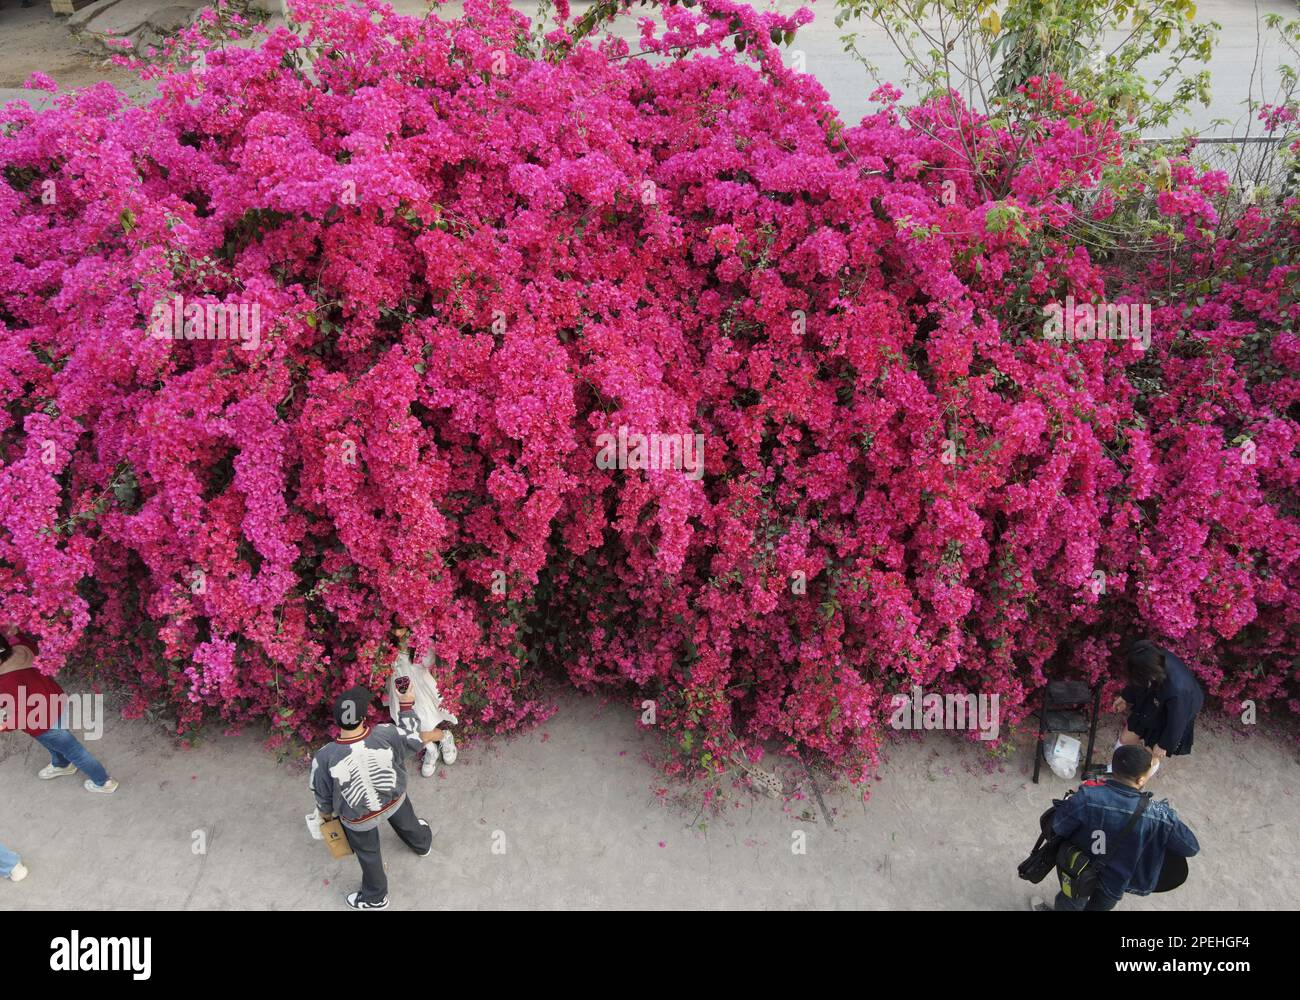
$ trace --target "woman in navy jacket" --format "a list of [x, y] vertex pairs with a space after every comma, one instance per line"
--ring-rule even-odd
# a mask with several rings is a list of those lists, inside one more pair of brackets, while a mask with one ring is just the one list
[[1156, 758], [1189, 754], [1193, 743], [1195, 718], [1203, 706], [1204, 696], [1202, 688], [1188, 667], [1177, 656], [1147, 640], [1141, 640], [1130, 647], [1126, 654], [1126, 669], [1130, 683], [1115, 702], [1115, 710], [1129, 712], [1126, 728], [1119, 741], [1124, 744], [1145, 744]]

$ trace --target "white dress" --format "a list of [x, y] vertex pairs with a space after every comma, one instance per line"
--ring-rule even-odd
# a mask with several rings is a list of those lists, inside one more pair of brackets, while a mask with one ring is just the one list
[[427, 653], [419, 666], [413, 664], [407, 651], [403, 649], [396, 658], [393, 672], [388, 683], [388, 704], [392, 720], [397, 723], [400, 709], [396, 681], [400, 677], [407, 677], [411, 679], [410, 691], [415, 697], [414, 708], [419, 718], [421, 732], [436, 728], [444, 722], [457, 723], [457, 718], [444, 711], [436, 683], [429, 670], [433, 657], [432, 652]]

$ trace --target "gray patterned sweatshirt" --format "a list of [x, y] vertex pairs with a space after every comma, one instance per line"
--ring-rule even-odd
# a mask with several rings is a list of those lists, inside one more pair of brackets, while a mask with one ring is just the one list
[[373, 829], [400, 807], [406, 796], [407, 778], [404, 764], [407, 753], [417, 751], [423, 746], [418, 729], [418, 717], [412, 709], [400, 711], [398, 724], [382, 724], [369, 727], [359, 736], [351, 739], [338, 739], [321, 748], [313, 758], [309, 781], [318, 809], [322, 815], [336, 815], [346, 827], [360, 832]]

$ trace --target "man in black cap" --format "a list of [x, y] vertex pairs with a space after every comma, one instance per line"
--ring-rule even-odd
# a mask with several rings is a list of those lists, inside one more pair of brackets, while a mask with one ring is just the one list
[[346, 837], [362, 867], [362, 889], [345, 896], [349, 906], [358, 910], [376, 910], [388, 907], [387, 879], [381, 855], [379, 825], [386, 818], [403, 842], [421, 857], [430, 854], [433, 834], [425, 820], [417, 818], [407, 796], [406, 755], [443, 736], [437, 729], [419, 733], [413, 695], [399, 692], [399, 723], [367, 726], [366, 717], [373, 693], [360, 685], [337, 697], [332, 714], [341, 731], [337, 738], [314, 755], [309, 781], [322, 819], [340, 818]]

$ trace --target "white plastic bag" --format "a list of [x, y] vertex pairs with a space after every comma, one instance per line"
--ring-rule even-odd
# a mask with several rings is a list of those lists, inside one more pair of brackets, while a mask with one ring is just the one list
[[307, 826], [311, 837], [316, 840], [322, 840], [323, 836], [321, 832], [321, 818], [318, 809], [305, 817]]
[[1054, 741], [1046, 741], [1044, 746], [1045, 758], [1050, 768], [1058, 777], [1069, 780], [1074, 777], [1078, 766], [1081, 746], [1080, 740], [1066, 734], [1057, 734]]

